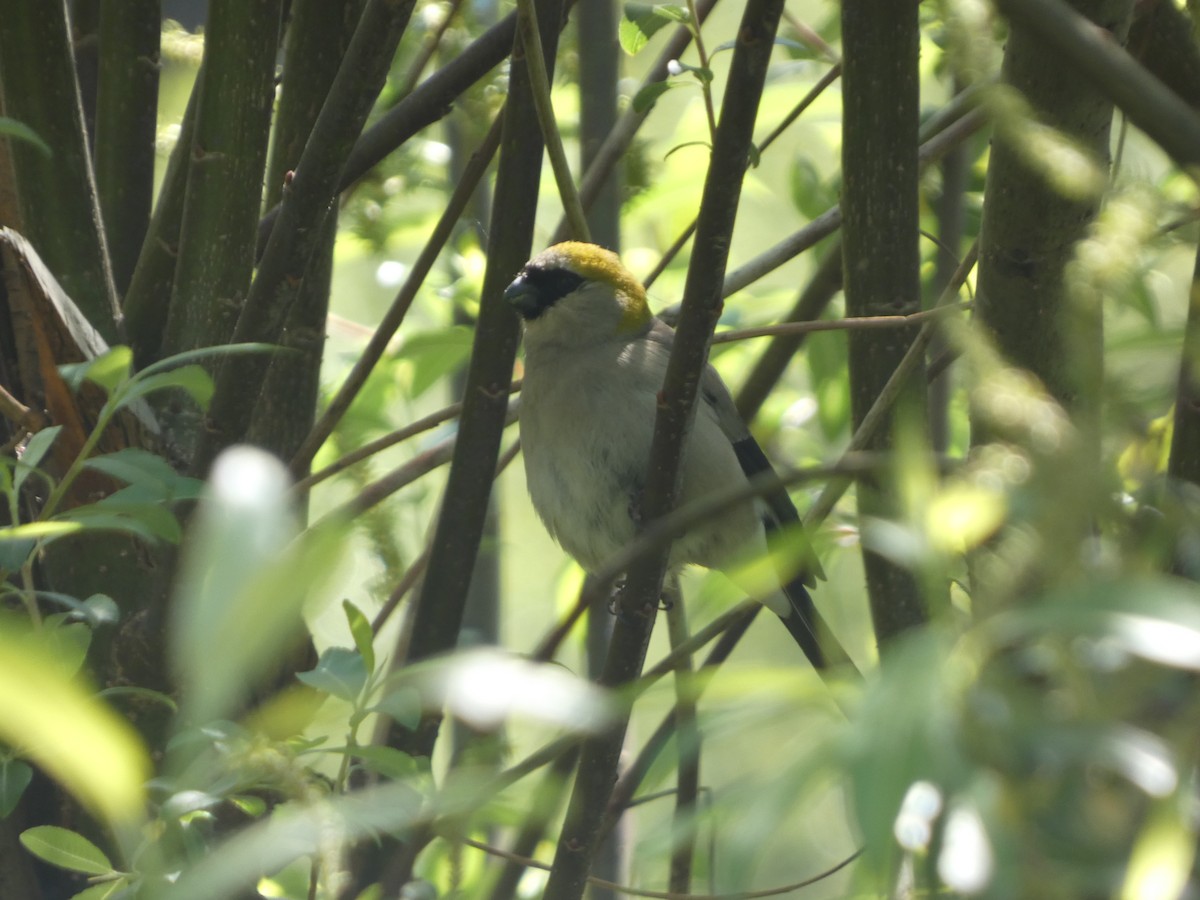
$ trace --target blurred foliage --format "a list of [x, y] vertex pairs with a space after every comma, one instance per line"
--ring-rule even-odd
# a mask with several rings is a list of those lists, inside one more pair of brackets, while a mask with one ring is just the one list
[[[1200, 495], [1165, 475], [1195, 241], [1196, 184], [1136, 130], [1120, 130], [1119, 165], [1110, 173], [1030, 115], [1022, 98], [993, 87], [984, 102], [996, 127], [1020, 134], [1032, 165], [1058, 190], [1106, 193], [1103, 209], [1068, 270], [1073, 300], [1106, 320], [1101, 447], [1029, 375], [1007, 367], [963, 313], [944, 330], [953, 361], [948, 460], [930, 457], [921, 423], [909, 422], [891, 466], [906, 489], [903, 519], [858, 523], [852, 497], [839, 503], [815, 539], [828, 577], [814, 595], [866, 679], [844, 671], [826, 683], [804, 667], [774, 623], [756, 626], [723, 669], [696, 678], [704, 795], [690, 820], [671, 813], [679, 749], [673, 739], [649, 767], [631, 812], [625, 880], [641, 889], [663, 890], [672, 848], [695, 839], [694, 892], [720, 894], [797, 884], [863, 851], [860, 859], [794, 896], [1174, 897], [1194, 895], [1200, 595]], [[430, 841], [403, 896], [483, 896], [497, 865], [480, 847], [507, 846], [540, 795], [528, 776], [606, 723], [616, 705], [635, 702], [631, 755], [677, 702], [671, 684], [647, 684], [637, 698], [608, 696], [584, 680], [582, 628], [573, 629], [550, 664], [527, 659], [579, 594], [580, 573], [553, 548], [527, 504], [519, 465], [499, 478], [502, 650], [464, 653], [420, 667], [401, 667], [408, 608], [381, 616], [382, 604], [426, 546], [441, 492], [439, 468], [350, 520], [342, 510], [380, 476], [418, 461], [455, 434], [452, 422], [415, 434], [297, 496], [282, 463], [249, 447], [227, 451], [205, 486], [138, 447], [96, 451], [110, 422], [158, 391], [203, 409], [213, 388], [195, 353], [133, 373], [124, 347], [61, 372], [69, 387], [98, 386], [105, 402], [82, 447], [56, 465], [57, 426], [28, 435], [0, 455], [0, 564], [7, 578], [0, 620], [0, 818], [12, 823], [45, 774], [83, 811], [20, 832], [25, 853], [71, 874], [77, 899], [242, 897], [343, 898], [356, 880], [354, 848], [393, 838]], [[323, 379], [324, 403], [343, 381], [445, 205], [461, 163], [505, 98], [507, 62], [462, 97], [448, 120], [409, 140], [343, 195]], [[623, 258], [643, 276], [693, 219], [711, 141], [703, 95], [721, 100], [738, 10], [719, 7], [704, 27], [709, 66], [690, 48], [665, 82], [639, 90], [636, 84], [674, 24], [693, 25], [691, 4], [627, 4], [621, 29], [623, 106], [649, 115], [622, 164]], [[315, 460], [314, 471], [457, 400], [486, 262], [487, 216], [476, 209], [421, 289], [399, 335]], [[179, 695], [128, 684], [96, 688], [83, 670], [92, 638], [116, 628], [117, 606], [103, 592], [76, 598], [37, 586], [42, 548], [84, 530], [123, 531], [155, 545], [180, 543], [180, 567], [170, 600], [167, 652]], [[748, 174], [731, 256], [738, 266], [836, 205], [840, 187], [840, 102], [836, 86], [823, 93]], [[851, 436], [845, 335], [829, 330], [810, 335], [753, 426], [773, 458], [798, 466], [835, 462]], [[983, 0], [922, 4], [924, 95], [930, 117], [955, 93], [955, 78], [991, 85], [1000, 64], [1004, 28]], [[862, 542], [938, 584], [952, 583], [951, 605], [879, 663], [862, 590]], [[778, 124], [830, 66], [813, 33], [837, 47], [837, 5], [808, 0], [790, 5], [759, 119], [762, 133]], [[420, 3], [375, 114], [394, 108], [424, 42], [450, 14], [439, 53], [450, 59], [489, 23], [483, 7]], [[723, 328], [777, 323], [816, 268], [807, 252], [729, 298]], [[939, 253], [959, 258], [978, 235], [988, 161], [987, 135], [965, 140], [964, 230], [958, 247], [923, 241], [923, 275], [931, 280]], [[179, 119], [204, 41], [171, 25], [164, 28], [162, 131]], [[380, 740], [382, 719], [412, 728], [443, 709], [471, 739], [418, 760]], [[721, 575], [691, 573], [684, 588], [695, 628], [728, 610], [737, 593]], [[568, 27], [553, 96], [569, 147], [577, 130], [577, 35]], [[168, 743], [152, 747], [120, 715], [130, 697], [171, 710]], [[735, 390], [763, 346], [750, 339], [714, 352], [713, 362]], [[687, 261], [676, 257], [649, 289], [656, 309], [679, 299]], [[276, 689], [280, 662], [311, 634], [318, 650], [312, 665]], [[922, 176], [922, 229], [933, 234], [942, 174], [932, 166]], [[545, 244], [561, 212], [547, 174], [534, 243]], [[994, 442], [970, 448], [968, 412], [988, 423]], [[539, 897], [545, 873], [528, 868], [516, 896]], [[0, 118], [0, 136], [40, 144], [22, 124]], [[85, 503], [74, 489], [91, 477], [113, 488]], [[805, 510], [824, 483], [810, 478], [793, 490]], [[557, 816], [530, 852], [552, 857]], [[662, 634], [651, 644], [651, 665], [668, 651]], [[822, 315], [841, 317], [840, 294]]]

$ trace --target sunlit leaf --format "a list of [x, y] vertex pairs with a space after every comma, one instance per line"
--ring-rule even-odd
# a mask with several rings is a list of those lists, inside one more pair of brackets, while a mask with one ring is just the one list
[[26, 830], [20, 834], [20, 842], [28, 851], [40, 859], [58, 867], [91, 875], [102, 875], [113, 871], [113, 866], [101, 849], [80, 834], [57, 826], [38, 826]]
[[110, 394], [129, 377], [132, 364], [132, 351], [127, 346], [117, 346], [98, 357], [87, 362], [60, 366], [62, 377], [73, 389], [78, 390], [79, 385], [85, 380], [93, 382]]
[[972, 895], [982, 892], [990, 883], [994, 868], [994, 854], [984, 821], [978, 810], [966, 803], [956, 803], [948, 811], [943, 831], [943, 842], [938, 857], [938, 873], [945, 885], [957, 894]]
[[160, 539], [172, 543], [177, 543], [181, 536], [181, 529], [173, 512], [165, 505], [155, 502], [140, 502], [127, 499], [119, 492], [93, 503], [78, 506], [56, 516], [54, 522], [74, 523], [82, 529], [126, 532], [148, 540]]
[[670, 4], [652, 4], [636, 2], [627, 2], [624, 7], [623, 17], [618, 27], [618, 36], [621, 47], [628, 55], [634, 55], [644, 48], [652, 36], [662, 28], [671, 23], [686, 23], [691, 20], [686, 7]]
[[0, 541], [25, 542], [31, 540], [59, 537], [81, 531], [84, 527], [82, 523], [70, 521], [43, 521], [8, 527], [0, 528]]
[[363, 660], [368, 673], [373, 672], [375, 668], [375, 657], [373, 645], [374, 635], [370, 622], [358, 607], [348, 600], [343, 600], [343, 607], [351, 633], [357, 649]]
[[1170, 667], [1200, 671], [1200, 584], [1180, 578], [1160, 577], [1111, 580], [1098, 583], [1084, 582], [1056, 592], [1034, 607], [997, 617], [985, 624], [982, 631], [997, 646], [1007, 646], [1043, 633], [1063, 633], [1078, 639], [1082, 652], [1092, 647], [1103, 652], [1104, 659], [1111, 660], [1115, 651]]
[[183, 390], [194, 400], [201, 410], [206, 410], [211, 399], [214, 388], [211, 377], [203, 367], [193, 364], [149, 375], [140, 374], [128, 387], [121, 397], [121, 407], [154, 392], [171, 388]]
[[1140, 900], [1146, 898], [1186, 896], [1186, 889], [1196, 852], [1196, 840], [1195, 827], [1189, 814], [1181, 808], [1179, 797], [1171, 797], [1158, 802], [1152, 809], [1135, 842], [1125, 874], [1125, 880], [1120, 896], [1125, 900]]
[[482, 730], [493, 730], [511, 716], [518, 716], [580, 731], [597, 731], [608, 723], [613, 713], [613, 703], [609, 696], [595, 685], [557, 666], [534, 663], [526, 659], [494, 650], [478, 649], [456, 655], [429, 667], [421, 676], [422, 685], [455, 716]]
[[257, 682], [305, 632], [302, 610], [308, 599], [323, 589], [335, 572], [343, 544], [344, 528], [338, 521], [297, 534], [297, 522], [286, 469], [277, 459], [256, 448], [234, 447], [218, 457], [210, 482], [211, 490], [194, 517], [179, 578], [170, 635], [174, 663], [194, 720], [205, 721], [231, 714]]
[[977, 547], [995, 533], [1003, 523], [1007, 514], [1007, 504], [1003, 492], [973, 484], [957, 483], [936, 494], [928, 504], [926, 516], [926, 532], [933, 546], [943, 552], [961, 554]]
[[80, 892], [73, 895], [69, 900], [115, 900], [126, 895], [122, 893], [129, 886], [129, 878], [119, 877], [109, 881], [105, 881], [87, 888]]

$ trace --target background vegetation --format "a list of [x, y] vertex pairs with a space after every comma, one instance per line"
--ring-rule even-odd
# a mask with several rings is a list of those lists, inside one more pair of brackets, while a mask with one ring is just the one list
[[[412, 0], [211, 0], [199, 34], [164, 20], [160, 0], [4, 0], [0, 5], [0, 405], [3, 416], [0, 648], [0, 897], [51, 898], [802, 896], [1176, 897], [1194, 893], [1200, 514], [1200, 309], [1194, 302], [1200, 78], [1193, 9], [1167, 0], [699, 0], [654, 5], [520, 0], [516, 7]], [[660, 616], [613, 615], [607, 582], [585, 582], [544, 533], [525, 499], [509, 382], [520, 375], [518, 325], [500, 292], [533, 251], [569, 235], [617, 248], [679, 334], [655, 439], [655, 476], [676, 465], [697, 368], [712, 359], [803, 510], [827, 576], [815, 593], [834, 667], [818, 674], [724, 577], [694, 572]], [[625, 563], [628, 609], [659, 601], [664, 550], [649, 534]], [[669, 477], [647, 485], [648, 521], [672, 509]]]

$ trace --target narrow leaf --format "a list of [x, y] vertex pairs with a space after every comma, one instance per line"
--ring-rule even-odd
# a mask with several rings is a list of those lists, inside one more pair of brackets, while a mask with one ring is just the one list
[[121, 395], [118, 407], [125, 406], [153, 392], [171, 388], [181, 389], [189, 395], [202, 410], [206, 410], [214, 391], [212, 378], [204, 368], [198, 365], [186, 365], [168, 371], [147, 375], [141, 372]]
[[31, 128], [22, 122], [6, 116], [0, 116], [0, 135], [24, 141], [33, 145], [44, 155], [49, 158], [53, 156], [53, 152], [50, 146]]
[[6, 818], [12, 813], [32, 778], [32, 769], [25, 761], [18, 759], [6, 758], [0, 760], [0, 818]]
[[374, 672], [375, 666], [375, 656], [373, 646], [374, 635], [369, 621], [362, 611], [349, 600], [343, 600], [343, 607], [356, 647], [363, 659], [368, 673]]
[[29, 439], [17, 465], [13, 485], [13, 490], [19, 492], [26, 478], [33, 470], [37, 468], [62, 429], [61, 425], [44, 428]]
[[20, 842], [28, 851], [43, 861], [62, 868], [91, 875], [104, 875], [114, 871], [111, 863], [103, 852], [89, 840], [78, 833], [56, 826], [36, 826], [21, 833]]

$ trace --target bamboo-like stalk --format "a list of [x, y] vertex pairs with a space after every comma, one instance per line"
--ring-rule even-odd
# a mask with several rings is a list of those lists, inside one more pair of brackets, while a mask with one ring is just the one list
[[96, 113], [95, 160], [97, 187], [112, 264], [117, 296], [123, 295], [131, 279], [149, 223], [153, 195], [161, 23], [161, 0], [104, 0], [101, 5], [99, 79]]
[[261, 203], [261, 186], [267, 151], [270, 114], [274, 97], [273, 80], [282, 11], [282, 0], [215, 0], [210, 7], [206, 30], [204, 65], [184, 198], [180, 245], [162, 349], [164, 355], [228, 342], [249, 287], [253, 266], [253, 235]]
[[110, 344], [119, 340], [118, 312], [86, 136], [64, 1], [16, 0], [4, 5], [0, 41], [0, 83], [3, 87], [3, 114], [28, 126], [52, 149], [51, 157], [27, 141], [8, 141], [14, 172], [2, 174], [16, 192], [17, 208], [0, 210], [0, 224], [12, 226], [26, 237], [82, 313]]
[[179, 244], [192, 143], [199, 104], [199, 87], [203, 82], [203, 67], [200, 69], [180, 124], [177, 140], [171, 153], [144, 240], [123, 301], [126, 335], [139, 369], [162, 359], [160, 352], [168, 314], [170, 297], [179, 255]]
[[[415, 0], [368, 0], [341, 66], [285, 192], [277, 227], [272, 231], [232, 336], [234, 342], [277, 340], [320, 233], [319, 226], [336, 196], [347, 156], [382, 87], [397, 46], [411, 16]], [[192, 463], [192, 470], [203, 475], [221, 449], [245, 437], [258, 398], [245, 385], [261, 383], [270, 361], [259, 355], [228, 358], [218, 371], [207, 425]]]
[[1121, 109], [1133, 122], [1161, 146], [1178, 163], [1185, 168], [1200, 166], [1200, 114], [1152, 75], [1119, 45], [1129, 27], [1133, 1], [1076, 0], [1073, 7], [1060, 0], [996, 0], [996, 7], [1030, 43], [1031, 50], [1057, 73], [1062, 73], [1066, 62], [1072, 73], [1066, 82], [1086, 81], [1092, 93]]
[[[842, 6], [843, 50], [843, 248], [845, 305], [850, 316], [907, 314], [920, 310], [918, 192], [919, 50], [920, 36], [917, 3], [846, 0]], [[863, 556], [873, 625], [881, 646], [898, 633], [926, 621], [924, 601], [915, 574], [864, 545]], [[848, 337], [852, 422], [860, 426], [913, 341], [915, 328], [882, 332], [852, 331]], [[898, 486], [884, 479], [864, 478], [857, 481], [859, 519], [895, 517], [901, 513]], [[923, 422], [925, 385], [920, 375], [908, 382], [901, 398], [903, 412]], [[891, 446], [892, 421], [890, 416], [867, 449], [882, 450]]]

